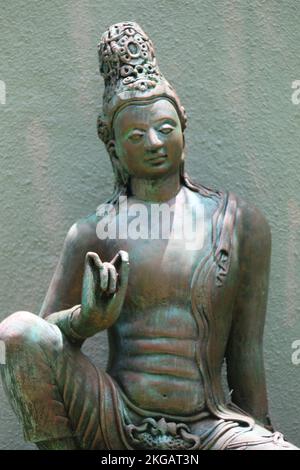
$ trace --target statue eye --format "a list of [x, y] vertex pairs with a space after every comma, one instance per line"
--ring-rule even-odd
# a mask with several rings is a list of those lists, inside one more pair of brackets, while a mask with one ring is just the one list
[[159, 129], [159, 132], [166, 135], [170, 133], [174, 130], [174, 127], [172, 125], [168, 124], [166, 124], [162, 125]]
[[139, 142], [143, 137], [143, 132], [136, 130], [132, 132], [131, 132], [128, 138], [130, 141], [135, 142]]

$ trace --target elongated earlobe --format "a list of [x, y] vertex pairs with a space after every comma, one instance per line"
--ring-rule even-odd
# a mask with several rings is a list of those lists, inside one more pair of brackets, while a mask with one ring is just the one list
[[118, 157], [116, 152], [116, 148], [115, 141], [112, 139], [108, 141], [106, 145], [106, 148], [108, 152], [110, 157], [118, 159]]
[[102, 116], [103, 115], [98, 115], [97, 120], [97, 130], [98, 136], [103, 142], [107, 147], [108, 143], [111, 139], [111, 131], [110, 127], [107, 122]]
[[129, 175], [126, 170], [122, 165], [118, 157], [116, 149], [115, 141], [112, 139], [107, 143], [106, 147], [110, 157], [113, 169], [116, 179], [119, 182], [117, 183], [122, 185], [127, 186], [129, 179]]

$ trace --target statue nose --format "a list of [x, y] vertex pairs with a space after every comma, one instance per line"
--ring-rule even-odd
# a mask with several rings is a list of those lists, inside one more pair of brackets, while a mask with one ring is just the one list
[[154, 151], [162, 147], [163, 143], [159, 137], [157, 133], [154, 129], [150, 129], [147, 134], [146, 137], [145, 147], [147, 151]]

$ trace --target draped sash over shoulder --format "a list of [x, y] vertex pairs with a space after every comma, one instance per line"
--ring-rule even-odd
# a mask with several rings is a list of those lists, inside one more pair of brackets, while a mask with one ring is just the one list
[[214, 215], [212, 239], [212, 249], [205, 259], [200, 262], [194, 273], [191, 288], [191, 308], [198, 325], [200, 339], [197, 359], [199, 368], [202, 374], [205, 391], [207, 409], [217, 418], [231, 420], [250, 425], [254, 425], [254, 420], [245, 414], [237, 412], [226, 405], [221, 382], [221, 370], [224, 358], [226, 346], [231, 326], [231, 313], [234, 297], [234, 292], [236, 284], [235, 277], [238, 262], [234, 245], [235, 227], [237, 207], [237, 201], [234, 194], [227, 192], [220, 194], [220, 203]]

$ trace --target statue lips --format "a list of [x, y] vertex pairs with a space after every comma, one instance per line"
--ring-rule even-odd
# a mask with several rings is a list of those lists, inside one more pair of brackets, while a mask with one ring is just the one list
[[165, 162], [167, 158], [167, 154], [157, 154], [153, 157], [145, 159], [147, 160], [145, 161], [149, 162], [154, 165], [158, 165], [163, 163]]

